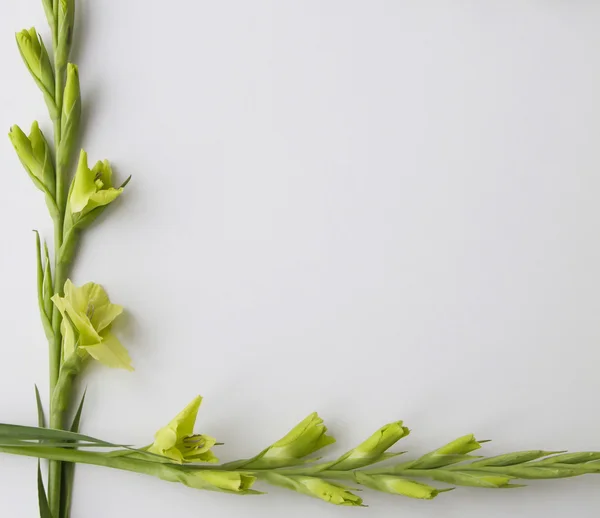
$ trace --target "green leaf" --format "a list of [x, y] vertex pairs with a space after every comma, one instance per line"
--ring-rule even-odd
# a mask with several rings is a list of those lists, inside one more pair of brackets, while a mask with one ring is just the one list
[[41, 246], [41, 240], [38, 232], [34, 230], [36, 237], [36, 252], [37, 274], [37, 290], [39, 311], [45, 333], [48, 340], [53, 340], [53, 333], [51, 321], [51, 314], [49, 315], [46, 310], [47, 305], [44, 296], [44, 268], [42, 263]]
[[[45, 447], [48, 449], [61, 447], [68, 448], [82, 448], [86, 447], [99, 448], [114, 448], [120, 453], [123, 449], [132, 454], [138, 454], [156, 459], [165, 459], [162, 456], [126, 445], [112, 443], [70, 431], [58, 430], [7, 424], [0, 424], [0, 446], [25, 447], [33, 449]], [[37, 441], [44, 441], [44, 446], [35, 441]]]
[[0, 447], [12, 447], [25, 448], [33, 450], [39, 449], [56, 448], [74, 449], [79, 448], [113, 448], [113, 446], [107, 446], [94, 443], [83, 443], [68, 441], [57, 441], [45, 440], [43, 444], [37, 441], [31, 441], [12, 439], [0, 439]]
[[[39, 509], [41, 518], [53, 518], [50, 510], [41, 472], [40, 462], [38, 459], [38, 472], [37, 476], [38, 496]], [[35, 391], [37, 408], [38, 422], [39, 427], [44, 428], [45, 426], [45, 419], [43, 407], [41, 399], [37, 385], [35, 385]]]
[[45, 418], [43, 406], [40, 395], [37, 385], [35, 385], [35, 392], [37, 408], [38, 421], [38, 425], [41, 429], [46, 427], [45, 422]]
[[74, 441], [88, 443], [92, 443], [98, 446], [114, 447], [119, 448], [124, 446], [104, 441], [88, 436], [68, 431], [59, 430], [8, 424], [0, 424], [0, 442], [5, 439], [28, 440], [38, 440], [61, 441], [65, 442]]
[[79, 431], [80, 424], [82, 413], [83, 408], [85, 401], [87, 390], [84, 393], [82, 397], [75, 416], [71, 426], [70, 431], [74, 433], [78, 433]]
[[[75, 468], [75, 463], [62, 463], [61, 503], [60, 518], [69, 518], [70, 514], [72, 500]], [[71, 426], [70, 431], [75, 433], [79, 432], [81, 417], [86, 395], [86, 390], [84, 392]]]
[[51, 266], [47, 244], [44, 241], [44, 263], [45, 261], [43, 280], [43, 298], [45, 305], [45, 311], [49, 319], [51, 317], [53, 310], [53, 304], [51, 299], [54, 293]]
[[44, 485], [41, 470], [40, 463], [38, 460], [38, 473], [37, 477], [38, 495], [38, 499], [40, 514], [40, 518], [53, 518], [49, 505]]

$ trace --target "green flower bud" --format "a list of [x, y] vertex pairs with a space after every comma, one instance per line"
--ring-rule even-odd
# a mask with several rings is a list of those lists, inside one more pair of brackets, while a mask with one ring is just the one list
[[37, 187], [44, 192], [54, 197], [55, 191], [55, 174], [52, 157], [49, 146], [43, 134], [39, 128], [37, 121], [33, 122], [29, 136], [26, 136], [24, 132], [16, 125], [12, 127], [9, 136], [20, 160]]
[[536, 462], [535, 466], [549, 465], [557, 463], [564, 464], [575, 464], [591, 462], [600, 460], [600, 452], [581, 452], [577, 453], [563, 453], [559, 455], [555, 455], [549, 458]]
[[78, 69], [77, 65], [69, 64], [67, 68], [67, 77], [64, 92], [61, 120], [61, 127], [62, 131], [60, 144], [58, 152], [58, 160], [60, 165], [64, 167], [68, 165], [78, 135], [81, 113], [81, 106], [80, 85]]
[[257, 469], [278, 467], [294, 465], [303, 463], [302, 459], [322, 448], [335, 442], [334, 438], [326, 435], [327, 428], [323, 425], [323, 420], [319, 417], [317, 413], [313, 413], [295, 427], [284, 437], [266, 449], [254, 458], [248, 461], [244, 461], [240, 466]]
[[305, 495], [320, 499], [331, 504], [343, 506], [362, 506], [362, 499], [349, 491], [351, 488], [325, 481], [319, 478], [304, 476], [291, 475], [287, 476], [279, 473], [267, 473], [264, 478], [271, 484], [295, 491]]
[[472, 434], [470, 434], [457, 439], [438, 449], [437, 453], [445, 455], [463, 455], [481, 448], [481, 443], [478, 442]]
[[441, 490], [423, 483], [418, 482], [391, 475], [380, 474], [370, 475], [360, 472], [356, 472], [355, 475], [357, 482], [372, 489], [392, 494], [406, 496], [412, 498], [430, 500], [434, 498], [441, 492], [449, 491], [449, 489]]
[[251, 489], [257, 478], [247, 473], [232, 471], [185, 470], [183, 470], [179, 467], [167, 464], [163, 464], [157, 469], [157, 463], [148, 463], [149, 472], [155, 473], [160, 478], [167, 481], [181, 483], [191, 488], [243, 495], [252, 494], [258, 494], [260, 493]]
[[398, 421], [384, 426], [376, 432], [369, 438], [357, 447], [343, 455], [340, 459], [332, 464], [328, 469], [345, 470], [350, 470], [365, 466], [399, 454], [385, 454], [386, 451], [398, 441], [409, 434], [410, 430], [403, 426], [403, 421]]
[[485, 488], [504, 488], [521, 487], [516, 485], [510, 483], [515, 477], [500, 475], [479, 471], [471, 471], [467, 470], [463, 471], [433, 470], [428, 475], [435, 480], [455, 485]]
[[186, 472], [181, 481], [186, 485], [193, 488], [229, 493], [242, 494], [256, 494], [257, 492], [250, 489], [256, 480], [254, 476], [240, 472], [212, 471], [197, 470]]
[[39, 127], [37, 122], [33, 122], [29, 137], [16, 125], [11, 128], [9, 137], [23, 166], [36, 187], [46, 194], [46, 203], [53, 218], [58, 215], [58, 209], [55, 200], [55, 173], [50, 149], [46, 140]]
[[54, 27], [54, 19], [53, 4], [52, 0], [42, 0], [43, 5], [47, 20], [50, 27]]
[[43, 93], [53, 121], [57, 118], [58, 114], [54, 97], [54, 74], [48, 53], [42, 39], [37, 32], [35, 28], [22, 31], [16, 34], [16, 39], [19, 50], [26, 65], [36, 83]]
[[534, 464], [530, 465], [514, 466], [507, 467], [502, 469], [502, 473], [520, 479], [553, 479], [573, 477], [585, 474], [600, 473], [600, 467], [590, 463], [588, 464], [568, 464], [564, 465], [558, 464], [553, 464], [539, 467]]
[[531, 451], [524, 451], [501, 455], [493, 457], [483, 458], [468, 465], [471, 467], [479, 467], [483, 466], [488, 467], [499, 467], [510, 466], [527, 462], [530, 462], [537, 459], [558, 453], [563, 453], [561, 452], [554, 452], [538, 450]]
[[420, 469], [431, 469], [441, 467], [475, 458], [477, 457], [466, 454], [481, 448], [481, 443], [477, 441], [472, 434], [461, 437], [442, 447], [435, 451], [425, 455], [410, 465], [411, 468]]
[[56, 62], [58, 67], [62, 68], [67, 64], [71, 50], [75, 17], [75, 0], [59, 0], [58, 11], [58, 42], [56, 54]]
[[130, 177], [118, 188], [112, 187], [112, 170], [108, 161], [98, 161], [91, 171], [88, 165], [87, 152], [81, 150], [77, 171], [71, 185], [68, 196], [64, 224], [64, 237], [60, 252], [60, 261], [66, 263], [70, 262], [77, 244], [79, 231], [91, 225], [116, 198], [120, 196], [131, 177]]

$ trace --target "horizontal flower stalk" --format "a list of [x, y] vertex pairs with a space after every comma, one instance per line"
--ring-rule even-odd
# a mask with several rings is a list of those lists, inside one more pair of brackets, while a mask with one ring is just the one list
[[85, 451], [32, 443], [29, 447], [8, 445], [0, 440], [0, 452], [11, 454], [64, 462], [80, 463], [139, 473], [159, 478], [166, 481], [181, 483], [192, 488], [238, 494], [259, 494], [252, 487], [257, 479], [272, 485], [282, 487], [338, 505], [347, 506], [362, 506], [362, 499], [353, 493], [355, 485], [382, 492], [414, 498], [429, 500], [453, 488], [437, 488], [414, 479], [426, 478], [436, 482], [443, 482], [457, 486], [466, 486], [484, 488], [500, 488], [523, 487], [511, 482], [518, 479], [544, 479], [565, 478], [587, 474], [600, 473], [600, 452], [565, 453], [555, 454], [539, 450], [513, 453], [496, 457], [484, 458], [471, 462], [425, 469], [409, 467], [406, 463], [376, 469], [314, 470], [318, 466], [239, 469], [232, 469], [225, 465], [180, 464], [169, 459], [148, 457], [142, 458], [133, 456], [141, 453], [127, 452], [118, 449], [110, 452]]
[[[354, 492], [361, 488], [428, 501], [458, 486], [494, 489], [523, 487], [516, 480], [553, 479], [600, 473], [600, 452], [567, 453], [536, 450], [517, 452], [491, 457], [479, 457], [470, 454], [481, 448], [483, 441], [477, 441], [473, 435], [466, 435], [416, 459], [377, 468], [371, 467], [401, 454], [386, 451], [410, 432], [401, 421], [385, 425], [358, 446], [334, 461], [322, 462], [308, 457], [334, 442], [322, 420], [316, 413], [310, 415], [284, 436], [253, 458], [217, 465], [217, 459], [211, 448], [219, 444], [211, 436], [193, 433], [202, 398], [196, 397], [167, 425], [156, 432], [154, 444], [140, 449], [122, 446], [81, 434], [41, 428], [0, 425], [0, 452], [72, 463], [81, 463], [140, 473], [194, 488], [238, 494], [258, 494], [253, 485], [256, 480], [341, 506], [363, 506], [363, 499]], [[452, 487], [439, 487], [430, 484], [439, 481]]]

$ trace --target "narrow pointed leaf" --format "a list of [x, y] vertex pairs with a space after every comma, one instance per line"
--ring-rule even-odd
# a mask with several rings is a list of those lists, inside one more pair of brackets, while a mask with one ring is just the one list
[[36, 252], [37, 274], [37, 286], [38, 304], [40, 312], [40, 316], [47, 339], [50, 340], [53, 338], [53, 334], [51, 322], [51, 316], [49, 316], [46, 310], [46, 302], [44, 298], [44, 269], [42, 264], [41, 245], [40, 237], [38, 232], [34, 230], [36, 237]]
[[45, 422], [45, 418], [43, 406], [40, 395], [37, 385], [35, 385], [35, 392], [37, 408], [38, 424], [39, 428], [44, 428], [46, 427]]
[[74, 433], [79, 433], [79, 430], [82, 413], [83, 408], [85, 401], [87, 390], [85, 390], [83, 395], [82, 397], [76, 413], [71, 426], [70, 431]]
[[51, 266], [47, 244], [44, 241], [44, 264], [43, 287], [43, 297], [45, 305], [45, 313], [50, 319], [53, 311], [53, 304], [51, 299], [54, 293]]
[[93, 443], [97, 445], [115, 447], [123, 447], [123, 446], [104, 441], [88, 436], [68, 431], [59, 430], [8, 424], [0, 424], [0, 441], [4, 439], [33, 440], [70, 441], [75, 441]]
[[[69, 518], [71, 509], [73, 490], [75, 467], [75, 463], [63, 463], [62, 468], [62, 479], [61, 494], [62, 492], [61, 503], [60, 518]], [[84, 392], [71, 426], [70, 431], [75, 433], [79, 432], [81, 417], [86, 395], [86, 390]]]
[[40, 514], [40, 518], [53, 518], [49, 505], [43, 481], [41, 470], [40, 462], [38, 460], [38, 472], [37, 479], [38, 495], [38, 499]]

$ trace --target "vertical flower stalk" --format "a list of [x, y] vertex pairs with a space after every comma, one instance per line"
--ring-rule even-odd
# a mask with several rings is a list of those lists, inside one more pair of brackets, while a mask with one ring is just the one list
[[[41, 0], [52, 34], [53, 51], [50, 55], [42, 38], [35, 28], [24, 30], [15, 35], [18, 49], [29, 72], [42, 93], [54, 125], [54, 157], [44, 136], [35, 121], [28, 136], [16, 125], [10, 131], [10, 139], [26, 171], [36, 186], [45, 193], [47, 205], [54, 224], [55, 252], [54, 268], [52, 273], [45, 245], [44, 262], [42, 266], [39, 237], [37, 238], [38, 284], [38, 294], [41, 318], [49, 342], [50, 390], [51, 395], [50, 428], [62, 429], [62, 413], [52, 408], [54, 400], [68, 405], [70, 397], [70, 384], [64, 383], [57, 388], [63, 360], [62, 349], [62, 313], [53, 306], [50, 298], [62, 296], [72, 254], [63, 254], [63, 235], [67, 202], [68, 166], [78, 138], [81, 104], [78, 68], [68, 61], [72, 45], [75, 16], [75, 0]], [[61, 467], [59, 461], [51, 461], [49, 472], [49, 499], [50, 511], [55, 518], [66, 515], [61, 510]]]
[[[54, 287], [54, 295], [62, 295], [64, 283], [68, 275], [68, 265], [61, 258], [61, 253], [66, 202], [66, 170], [74, 143], [77, 137], [81, 108], [79, 77], [77, 67], [68, 63], [73, 36], [75, 7], [75, 0], [53, 0], [53, 15], [50, 21], [53, 37], [55, 84], [54, 93], [57, 114], [54, 120], [56, 186], [56, 202], [59, 214], [54, 218], [55, 254]], [[56, 398], [53, 393], [58, 382], [61, 368], [62, 354], [61, 313], [54, 308], [52, 318], [52, 325], [54, 336], [50, 349], [50, 362], [51, 414], [50, 427], [60, 429], [64, 427], [61, 421], [62, 412], [55, 411], [52, 406]], [[61, 486], [62, 468], [59, 462], [51, 460], [49, 470], [49, 490], [48, 499], [53, 516], [58, 516], [61, 511]], [[45, 2], [44, 6], [49, 19], [49, 9]]]
[[[94, 359], [108, 366], [133, 370], [128, 353], [110, 330], [111, 323], [123, 309], [111, 303], [101, 287], [91, 282], [78, 289], [68, 279], [70, 266], [75, 254], [78, 236], [120, 195], [128, 181], [118, 187], [113, 187], [112, 170], [108, 161], [98, 161], [93, 168], [88, 167], [87, 154], [82, 149], [76, 175], [71, 182], [70, 168], [71, 160], [78, 143], [81, 113], [81, 93], [78, 67], [69, 61], [73, 39], [75, 16], [75, 0], [41, 0], [52, 34], [52, 54], [35, 28], [24, 30], [15, 35], [18, 49], [29, 72], [42, 93], [54, 126], [54, 154], [36, 121], [32, 126], [28, 136], [16, 125], [11, 128], [9, 137], [24, 168], [36, 187], [44, 193], [49, 212], [54, 224], [54, 264], [52, 268], [45, 241], [43, 249], [40, 237], [36, 233], [38, 303], [42, 322], [49, 346], [50, 411], [49, 427], [56, 430], [65, 429], [64, 414], [71, 406], [73, 381], [81, 372], [89, 359]], [[48, 505], [53, 518], [69, 518], [71, 477], [65, 475], [65, 484], [60, 458], [52, 458], [49, 465], [48, 488]], [[209, 455], [208, 447], [201, 451], [196, 447], [196, 454]], [[65, 471], [72, 473], [72, 469], [66, 466]]]

